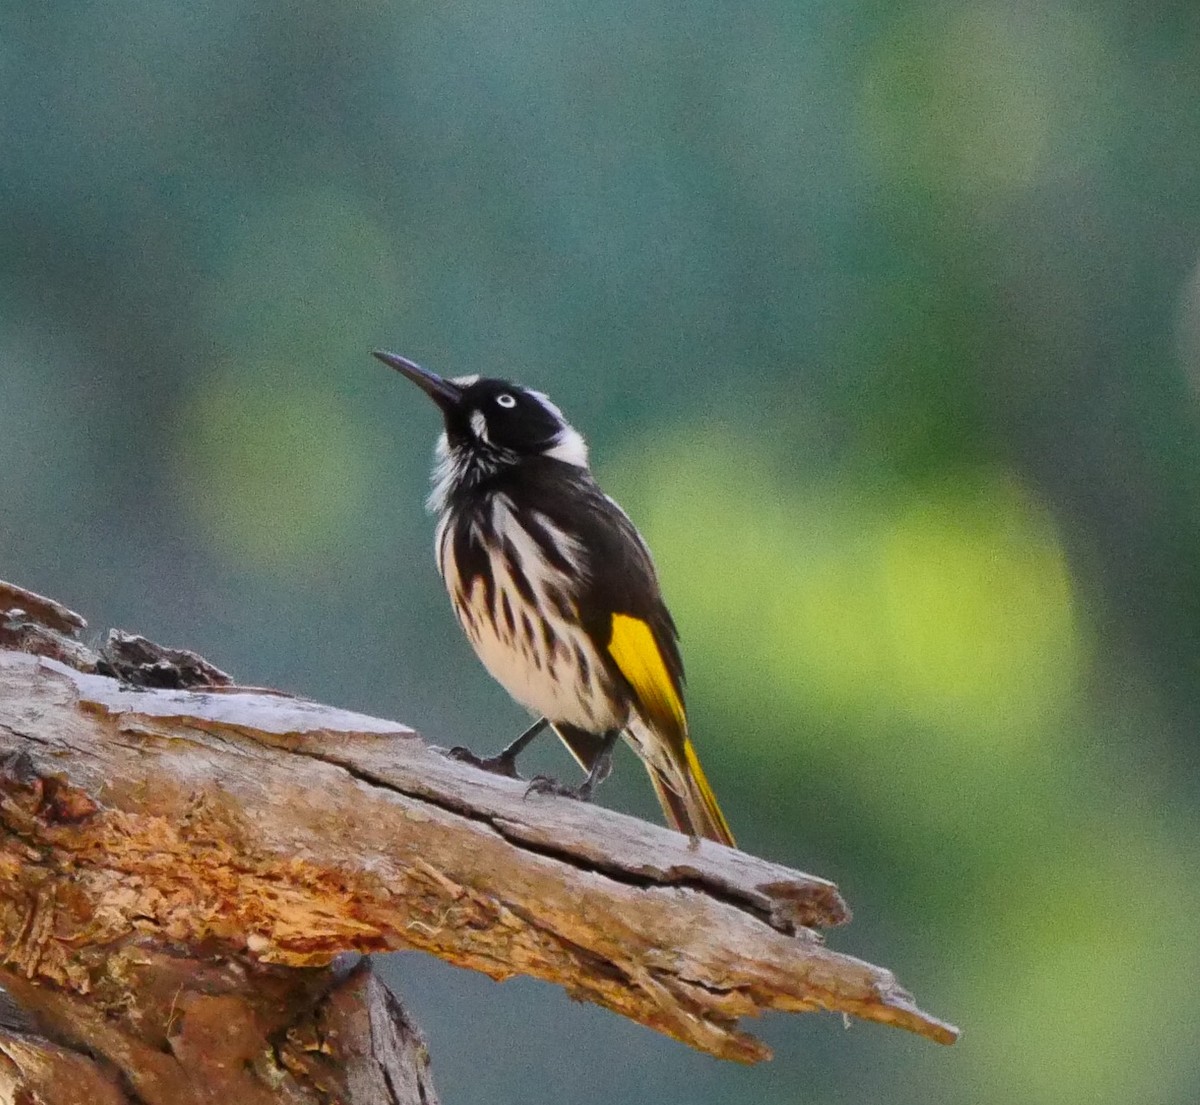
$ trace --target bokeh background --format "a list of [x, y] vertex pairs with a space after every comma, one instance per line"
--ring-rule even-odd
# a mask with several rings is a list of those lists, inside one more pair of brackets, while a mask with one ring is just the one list
[[[496, 984], [415, 955], [393, 957], [391, 974], [425, 1026], [446, 1105], [620, 1102], [1185, 1103], [1200, 1097], [1200, 810], [1200, 434], [1200, 6], [1187, 2], [798, 2], [653, 4], [608, 0], [569, 4], [63, 1], [5, 6], [0, 32], [0, 575], [68, 602], [92, 619], [196, 649], [242, 678], [414, 723], [434, 741], [496, 748], [526, 720], [469, 655], [439, 588], [423, 501], [437, 416], [424, 399], [366, 354], [382, 344], [446, 373], [504, 374], [547, 390], [590, 437], [597, 473], [649, 536], [683, 635], [697, 745], [745, 848], [838, 880], [858, 914], [832, 945], [891, 966], [927, 1007], [967, 1030], [954, 1049], [831, 1016], [766, 1020], [776, 1060], [750, 1070], [721, 1064], [531, 981]], [[627, 756], [601, 800], [658, 818], [643, 777]], [[549, 745], [532, 766], [571, 773]]]

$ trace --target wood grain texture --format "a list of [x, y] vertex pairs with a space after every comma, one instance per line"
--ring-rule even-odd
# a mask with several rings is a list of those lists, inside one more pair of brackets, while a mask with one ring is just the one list
[[424, 1041], [394, 997], [373, 974], [367, 959], [350, 968], [292, 969], [247, 963], [242, 957], [205, 953], [202, 957], [163, 947], [153, 938], [134, 936], [114, 942], [104, 960], [91, 961], [91, 990], [56, 986], [11, 970], [0, 971], [0, 980], [35, 1024], [22, 1032], [0, 1029], [0, 1101], [46, 1105], [405, 1105], [437, 1105]]
[[499, 979], [520, 973], [539, 977], [718, 1057], [754, 1062], [770, 1052], [738, 1026], [741, 1018], [770, 1010], [843, 1012], [952, 1043], [958, 1031], [920, 1010], [888, 971], [827, 948], [814, 929], [844, 922], [849, 914], [832, 883], [596, 807], [554, 797], [526, 796], [524, 783], [492, 776], [445, 757], [404, 726], [292, 698], [229, 687], [194, 690], [136, 689], [41, 656], [0, 651], [0, 754], [9, 756], [0, 779], [0, 939], [9, 975], [43, 991], [84, 999], [105, 979], [114, 951], [141, 945], [182, 949], [195, 958], [248, 962], [264, 969], [320, 969], [340, 953], [419, 949]]

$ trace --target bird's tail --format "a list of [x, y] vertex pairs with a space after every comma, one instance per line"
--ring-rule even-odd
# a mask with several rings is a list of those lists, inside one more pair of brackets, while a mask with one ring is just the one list
[[668, 821], [679, 831], [694, 837], [703, 837], [736, 848], [734, 838], [705, 775], [690, 739], [684, 737], [681, 756], [673, 751], [666, 757], [642, 758]]

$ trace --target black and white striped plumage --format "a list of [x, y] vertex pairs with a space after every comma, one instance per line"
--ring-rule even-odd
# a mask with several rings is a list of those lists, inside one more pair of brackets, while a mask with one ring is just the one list
[[439, 517], [435, 542], [438, 565], [458, 619], [486, 669], [519, 703], [548, 720], [584, 768], [602, 777], [613, 737], [622, 733], [645, 764], [669, 819], [680, 830], [732, 844], [732, 836], [709, 788], [689, 738], [683, 702], [683, 671], [674, 624], [663, 602], [650, 552], [623, 510], [601, 490], [589, 472], [586, 443], [545, 395], [502, 380], [467, 377], [445, 380], [396, 355], [379, 352], [376, 356], [420, 386], [441, 407], [446, 427], [439, 440], [430, 508]]

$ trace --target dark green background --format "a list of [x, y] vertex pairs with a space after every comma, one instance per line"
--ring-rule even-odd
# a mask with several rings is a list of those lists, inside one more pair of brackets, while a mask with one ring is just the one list
[[[436, 741], [497, 748], [525, 719], [469, 655], [436, 580], [423, 501], [436, 417], [422, 397], [366, 354], [384, 344], [446, 373], [504, 374], [548, 391], [590, 438], [597, 472], [650, 538], [683, 635], [696, 743], [744, 847], [837, 880], [858, 916], [831, 944], [893, 967], [927, 1007], [966, 1029], [955, 1049], [835, 1017], [771, 1018], [761, 1026], [778, 1058], [753, 1070], [723, 1065], [536, 983], [494, 984], [413, 955], [395, 960], [395, 978], [426, 1028], [446, 1105], [485, 1103], [1186, 1103], [1198, 1098], [1200, 595], [1197, 398], [1200, 362], [1200, 9], [1189, 3], [583, 3], [75, 2], [4, 4], [0, 34], [0, 575], [59, 597], [92, 618], [197, 649], [241, 678], [411, 722]], [[602, 801], [659, 817], [636, 764], [626, 756]], [[564, 757], [548, 748], [535, 766], [569, 773]]]

